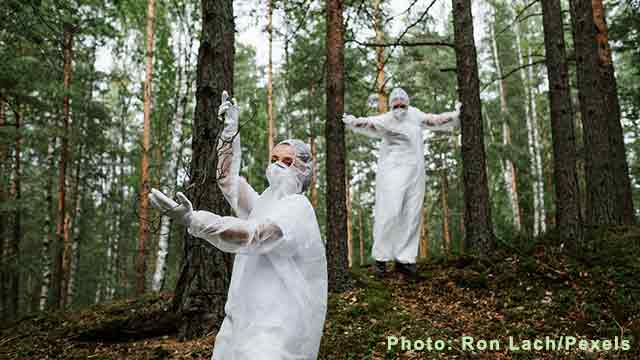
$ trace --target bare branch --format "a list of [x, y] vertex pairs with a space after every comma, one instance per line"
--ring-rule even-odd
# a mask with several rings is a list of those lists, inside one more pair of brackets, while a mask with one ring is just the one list
[[347, 42], [354, 42], [360, 46], [371, 47], [398, 47], [396, 46], [405, 47], [433, 46], [447, 47], [455, 48], [455, 44], [443, 41], [421, 41], [409, 42], [403, 41], [391, 43], [380, 43], [362, 42], [355, 39], [347, 40]]
[[495, 82], [499, 80], [503, 80], [509, 77], [509, 76], [522, 69], [537, 65], [544, 64], [546, 60], [542, 59], [543, 60], [538, 60], [529, 64], [530, 63], [525, 63], [524, 65], [516, 67], [505, 74], [501, 77], [495, 78], [491, 80], [491, 81], [484, 85], [480, 91], [482, 93], [487, 87], [491, 85]]
[[531, 7], [536, 4], [540, 0], [535, 0], [530, 3], [526, 5], [523, 9], [516, 14], [516, 16], [512, 22], [496, 34], [497, 37], [512, 27], [516, 22], [520, 22], [521, 21], [520, 17]]
[[413, 0], [413, 1], [406, 10], [399, 14], [391, 17], [385, 20], [383, 27], [385, 26], [391, 21], [395, 18], [399, 16], [403, 15], [410, 12], [413, 7], [419, 1], [417, 0]]

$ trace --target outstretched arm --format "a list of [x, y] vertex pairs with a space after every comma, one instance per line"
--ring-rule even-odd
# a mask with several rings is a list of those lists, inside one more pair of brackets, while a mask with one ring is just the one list
[[425, 113], [420, 112], [421, 118], [421, 123], [422, 127], [432, 130], [438, 130], [451, 131], [455, 128], [460, 127], [460, 112], [461, 104], [457, 103], [455, 111], [447, 112], [439, 114], [435, 114]]
[[355, 116], [348, 114], [344, 114], [342, 119], [348, 129], [349, 128], [355, 132], [363, 134], [372, 137], [381, 137], [383, 133], [383, 126], [384, 114], [370, 117], [366, 117], [356, 118]]
[[238, 121], [239, 109], [234, 100], [229, 101], [227, 92], [223, 90], [221, 105], [218, 112], [218, 116], [223, 116], [225, 125], [217, 145], [218, 159], [217, 177], [219, 186], [227, 201], [235, 212], [240, 218], [247, 218], [253, 207], [259, 195], [255, 191], [246, 181], [243, 177], [239, 176], [241, 157], [240, 135], [238, 129]]
[[283, 230], [276, 224], [268, 220], [261, 221], [241, 219], [236, 217], [221, 217], [213, 213], [205, 211], [194, 211], [192, 217], [188, 230], [191, 235], [205, 240], [222, 251], [233, 253], [265, 253], [284, 240]]

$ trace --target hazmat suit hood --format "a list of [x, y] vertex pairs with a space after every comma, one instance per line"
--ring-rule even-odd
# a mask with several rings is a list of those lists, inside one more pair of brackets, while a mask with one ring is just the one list
[[[389, 99], [389, 107], [391, 110], [395, 119], [400, 120], [404, 120], [408, 112], [409, 104], [409, 97], [407, 93], [401, 88], [394, 88], [391, 93]], [[394, 105], [398, 105], [399, 104], [404, 105], [404, 108], [400, 108], [394, 109]]]
[[273, 191], [286, 195], [291, 194], [299, 194], [304, 192], [310, 186], [313, 170], [313, 163], [310, 148], [307, 144], [300, 140], [296, 139], [288, 139], [280, 142], [276, 145], [289, 145], [294, 149], [295, 155], [295, 160], [291, 166], [287, 166], [281, 162], [277, 162], [269, 165], [266, 170], [266, 176], [270, 186]]

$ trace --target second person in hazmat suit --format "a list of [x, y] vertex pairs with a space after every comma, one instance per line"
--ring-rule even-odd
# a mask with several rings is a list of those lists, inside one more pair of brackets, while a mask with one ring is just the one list
[[216, 337], [212, 360], [296, 360], [317, 358], [327, 306], [327, 266], [324, 246], [313, 207], [303, 193], [310, 184], [313, 164], [309, 147], [300, 140], [287, 140], [279, 143], [271, 152], [271, 162], [266, 171], [269, 187], [260, 195], [240, 175], [240, 141], [238, 133], [238, 108], [234, 101], [229, 101], [225, 91], [218, 114], [225, 117], [225, 126], [218, 148], [218, 180], [221, 190], [238, 217], [223, 217], [207, 211], [193, 211], [190, 201], [181, 193], [177, 194], [177, 203], [154, 189], [150, 196], [153, 204], [184, 221], [190, 234], [207, 241], [220, 250], [236, 254], [225, 311], [226, 316]]
[[456, 107], [456, 111], [439, 114], [427, 114], [409, 105], [409, 96], [402, 88], [394, 88], [390, 95], [389, 104], [391, 111], [377, 116], [358, 118], [348, 114], [343, 115], [343, 121], [349, 129], [369, 136], [383, 138], [377, 163], [372, 257], [376, 260], [376, 274], [382, 278], [386, 270], [386, 262], [395, 261], [397, 270], [412, 277], [417, 277], [416, 262], [420, 237], [420, 228], [425, 187], [425, 170], [423, 129], [450, 131], [459, 125], [459, 103]]

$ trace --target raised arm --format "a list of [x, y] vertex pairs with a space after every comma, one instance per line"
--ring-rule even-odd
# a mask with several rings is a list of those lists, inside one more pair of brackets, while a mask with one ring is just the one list
[[459, 119], [461, 103], [457, 103], [455, 111], [440, 113], [442, 114], [434, 114], [419, 112], [420, 116], [420, 120], [422, 127], [430, 130], [447, 131], [453, 131], [453, 129], [460, 126], [460, 117]]
[[355, 116], [348, 114], [344, 114], [342, 119], [346, 126], [348, 128], [358, 133], [363, 134], [367, 136], [374, 137], [382, 137], [383, 131], [384, 114], [370, 117], [366, 117], [356, 118]]
[[224, 117], [224, 128], [218, 142], [217, 148], [218, 156], [218, 163], [217, 174], [218, 184], [226, 199], [239, 218], [246, 219], [250, 213], [258, 197], [256, 192], [239, 173], [241, 161], [241, 154], [240, 137], [238, 125], [238, 121], [239, 109], [234, 100], [229, 101], [227, 92], [223, 91], [221, 104], [218, 111], [218, 116]]

